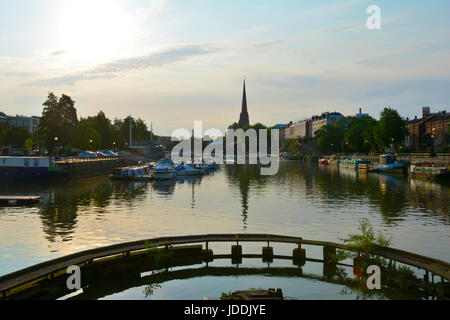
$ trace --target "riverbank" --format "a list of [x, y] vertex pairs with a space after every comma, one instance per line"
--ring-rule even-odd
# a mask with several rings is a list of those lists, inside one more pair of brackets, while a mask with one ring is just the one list
[[[440, 166], [450, 167], [450, 154], [436, 154], [435, 156], [431, 156], [429, 153], [425, 153], [403, 154], [399, 153], [397, 157], [398, 160], [404, 162], [408, 163], [419, 162], [428, 162]], [[379, 156], [382, 154], [333, 154], [340, 158], [346, 157], [357, 158], [365, 160], [370, 160], [371, 162], [376, 164], [379, 163]], [[293, 155], [286, 158], [289, 160], [293, 160], [312, 161], [318, 161], [320, 158], [332, 156], [328, 154], [322, 154], [320, 155]]]

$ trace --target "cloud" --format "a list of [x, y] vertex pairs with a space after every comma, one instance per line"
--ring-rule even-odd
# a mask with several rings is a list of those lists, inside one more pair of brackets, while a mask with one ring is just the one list
[[104, 79], [110, 79], [116, 77], [121, 73], [136, 70], [145, 69], [151, 67], [159, 67], [170, 64], [192, 57], [206, 54], [218, 50], [209, 45], [193, 44], [183, 45], [174, 46], [155, 52], [145, 55], [135, 57], [118, 59], [102, 64], [98, 65], [86, 70], [58, 77], [43, 79], [33, 83], [32, 85], [45, 86], [73, 85], [79, 81], [83, 80]]
[[62, 55], [66, 53], [66, 51], [62, 50], [58, 50], [56, 51], [55, 51], [48, 53], [52, 56], [58, 56]]

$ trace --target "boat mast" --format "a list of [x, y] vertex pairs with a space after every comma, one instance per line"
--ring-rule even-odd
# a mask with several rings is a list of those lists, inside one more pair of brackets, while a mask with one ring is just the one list
[[131, 148], [132, 142], [132, 118], [130, 114], [129, 119], [129, 144]]

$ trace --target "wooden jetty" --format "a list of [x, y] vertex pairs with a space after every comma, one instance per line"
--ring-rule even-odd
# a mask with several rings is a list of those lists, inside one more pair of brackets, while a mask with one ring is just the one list
[[[265, 234], [208, 234], [206, 235], [197, 235], [170, 237], [164, 237], [117, 244], [88, 250], [68, 255], [41, 263], [0, 277], [0, 298], [5, 299], [9, 296], [26, 289], [40, 281], [65, 275], [68, 267], [76, 264], [82, 268], [92, 266], [108, 259], [123, 259], [147, 252], [156, 248], [161, 248], [160, 250], [171, 250], [182, 249], [181, 245], [205, 244], [204, 250], [202, 245], [198, 246], [202, 254], [203, 261], [207, 262], [220, 257], [215, 255], [209, 247], [209, 243], [216, 242], [230, 242], [234, 243], [231, 248], [231, 257], [238, 265], [242, 258], [257, 256], [253, 254], [242, 254], [241, 242], [258, 242], [267, 243], [267, 246], [262, 247], [262, 255], [257, 255], [268, 261], [277, 257], [269, 243], [286, 243], [295, 245], [292, 256], [286, 257], [293, 260], [295, 265], [297, 261], [315, 261], [326, 262], [337, 249], [349, 250], [346, 246], [338, 243], [303, 239], [299, 237]], [[441, 281], [450, 281], [450, 263], [397, 249], [378, 246], [375, 254], [388, 259], [425, 270], [426, 277], [424, 281], [428, 281], [428, 276], [431, 272], [431, 282], [435, 276], [441, 276]], [[305, 249], [302, 245], [323, 247], [323, 260], [307, 258]], [[302, 266], [302, 262], [297, 263]]]
[[0, 206], [14, 206], [29, 205], [37, 203], [39, 203], [41, 198], [40, 196], [28, 196], [8, 195], [0, 195]]

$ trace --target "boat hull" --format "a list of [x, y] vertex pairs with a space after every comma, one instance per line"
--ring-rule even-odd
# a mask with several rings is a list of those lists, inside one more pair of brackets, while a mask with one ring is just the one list
[[65, 178], [69, 175], [68, 171], [62, 170], [52, 170], [46, 167], [0, 167], [0, 180], [10, 180], [8, 181], [15, 180], [27, 180], [50, 179]]
[[173, 179], [175, 178], [177, 173], [174, 171], [154, 171], [153, 174], [154, 179], [157, 180], [168, 180]]

